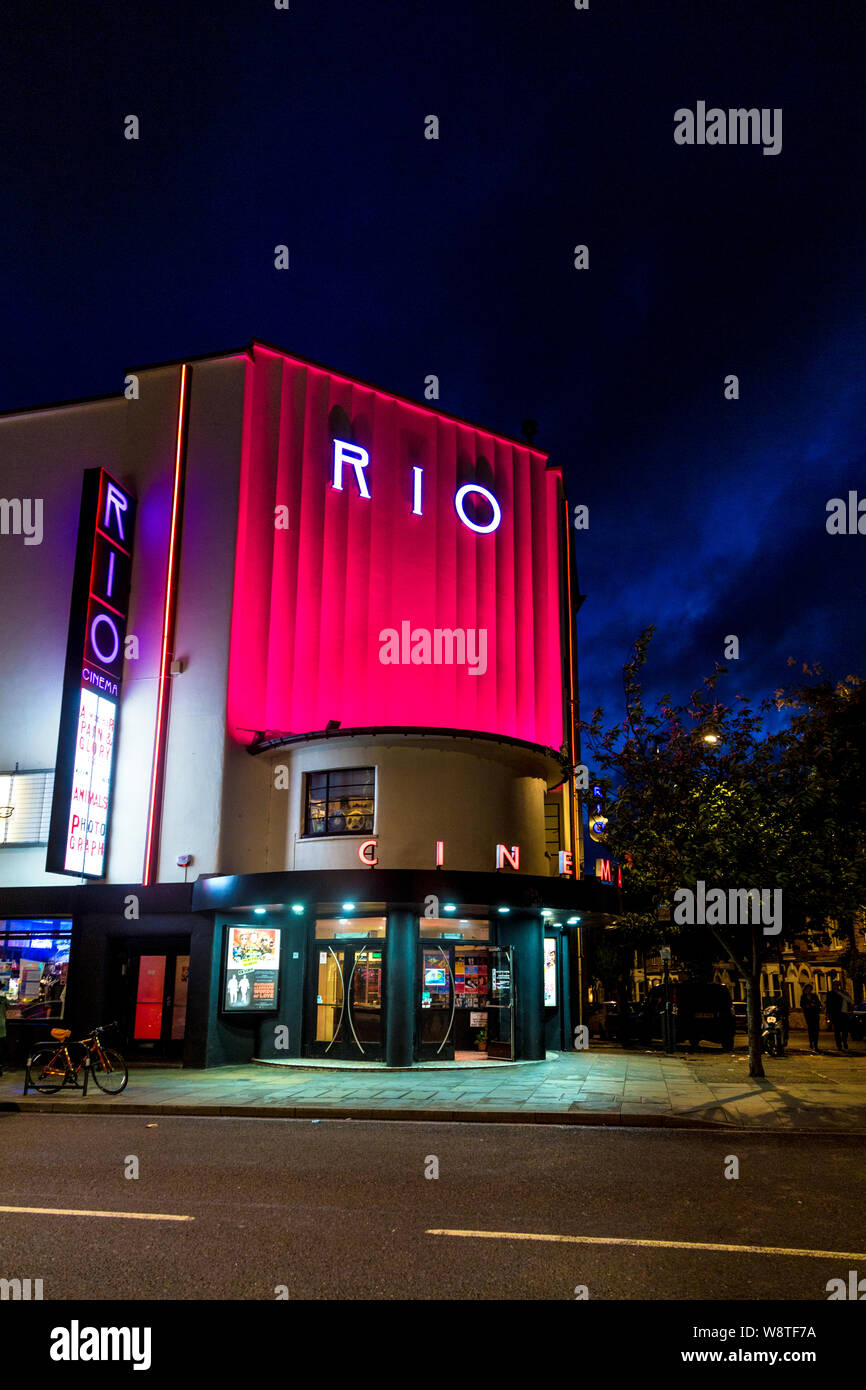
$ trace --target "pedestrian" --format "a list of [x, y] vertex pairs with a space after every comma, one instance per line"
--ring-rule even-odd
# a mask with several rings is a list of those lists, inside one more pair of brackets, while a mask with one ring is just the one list
[[0, 1076], [3, 1076], [3, 1069], [6, 1061], [7, 1035], [6, 1017], [7, 1013], [7, 996], [5, 991], [0, 991]]
[[630, 1016], [630, 1005], [627, 982], [622, 977], [618, 977], [614, 993], [617, 1005], [616, 1033], [618, 1041], [623, 1048], [629, 1048], [631, 1039]]
[[828, 1021], [833, 1029], [837, 1051], [848, 1051], [849, 1016], [853, 1001], [844, 990], [841, 981], [833, 984], [826, 997], [826, 1006]]
[[784, 993], [774, 995], [772, 1001], [776, 1006], [778, 1010], [782, 1029], [782, 1043], [783, 1047], [788, 1047], [789, 1031], [789, 1006], [786, 993]]
[[811, 984], [806, 984], [802, 990], [800, 1007], [803, 1013], [808, 1034], [810, 1052], [817, 1054], [820, 1050], [818, 1045], [821, 1013], [821, 1001]]

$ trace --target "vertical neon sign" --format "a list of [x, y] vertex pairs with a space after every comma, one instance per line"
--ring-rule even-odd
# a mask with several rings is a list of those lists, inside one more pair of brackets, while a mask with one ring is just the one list
[[54, 790], [46, 865], [47, 871], [98, 878], [103, 876], [109, 823], [118, 706], [122, 680], [136, 501], [102, 469], [85, 470], [73, 581]]

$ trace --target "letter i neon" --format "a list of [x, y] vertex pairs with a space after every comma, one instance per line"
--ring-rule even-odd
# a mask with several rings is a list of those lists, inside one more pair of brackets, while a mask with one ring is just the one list
[[423, 471], [420, 466], [413, 466], [413, 506], [412, 510], [413, 514], [422, 515], [422, 481]]
[[436, 866], [438, 867], [444, 864], [444, 841], [436, 841]]
[[114, 569], [115, 555], [112, 550], [109, 554], [109, 563], [107, 589], [106, 591], [107, 597], [111, 597], [113, 592], [113, 585]]

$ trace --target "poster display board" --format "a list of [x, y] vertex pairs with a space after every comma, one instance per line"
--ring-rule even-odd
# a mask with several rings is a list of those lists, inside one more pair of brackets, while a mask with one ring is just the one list
[[557, 941], [555, 937], [544, 937], [544, 1007], [555, 1007], [557, 1003]]
[[222, 995], [222, 1008], [225, 1013], [275, 1011], [279, 1001], [280, 929], [245, 925], [228, 925], [226, 929], [226, 938]]

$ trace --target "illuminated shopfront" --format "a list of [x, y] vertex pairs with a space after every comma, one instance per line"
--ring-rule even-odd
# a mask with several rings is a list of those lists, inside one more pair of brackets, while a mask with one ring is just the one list
[[50, 1019], [55, 1020], [64, 1017], [71, 937], [71, 922], [51, 919], [16, 921], [0, 921], [0, 991], [7, 999], [7, 1022]]

